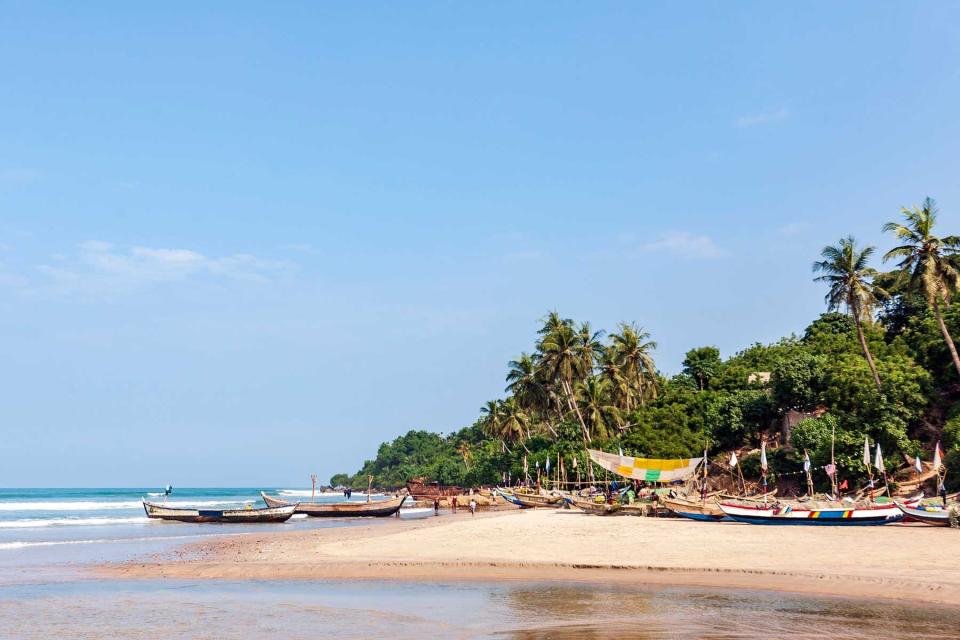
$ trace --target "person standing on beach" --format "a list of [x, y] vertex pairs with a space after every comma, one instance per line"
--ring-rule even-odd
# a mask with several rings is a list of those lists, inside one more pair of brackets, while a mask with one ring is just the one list
[[435, 498], [434, 500], [434, 504], [435, 516], [438, 516], [439, 514], [440, 505], [439, 498]]
[[469, 503], [469, 508], [472, 516], [475, 515], [476, 510], [477, 506], [477, 503], [475, 499], [471, 498], [470, 502]]
[[455, 514], [457, 511], [457, 496], [452, 496], [451, 501], [451, 512]]

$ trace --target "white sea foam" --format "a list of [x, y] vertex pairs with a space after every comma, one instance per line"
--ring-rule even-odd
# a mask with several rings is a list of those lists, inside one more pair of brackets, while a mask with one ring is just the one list
[[[92, 539], [47, 541], [16, 541], [0, 543], [0, 550], [13, 550], [26, 548], [55, 546], [112, 543], [151, 542], [188, 539], [208, 537], [216, 534], [199, 534], [195, 535], [167, 536], [140, 537], [130, 538], [114, 538]], [[242, 533], [234, 535], [245, 535]]]
[[146, 515], [141, 517], [116, 518], [108, 517], [76, 518], [25, 519], [0, 521], [0, 529], [21, 528], [37, 528], [53, 526], [96, 526], [126, 524], [140, 524], [148, 522]]
[[[0, 502], [0, 512], [19, 511], [90, 511], [136, 509], [142, 509], [141, 501], [75, 501], [51, 502], [41, 501], [19, 502]], [[251, 503], [256, 500], [254, 498], [238, 500], [201, 500], [197, 501], [185, 500], [168, 500], [166, 504], [170, 506], [200, 507], [224, 505], [237, 505]]]

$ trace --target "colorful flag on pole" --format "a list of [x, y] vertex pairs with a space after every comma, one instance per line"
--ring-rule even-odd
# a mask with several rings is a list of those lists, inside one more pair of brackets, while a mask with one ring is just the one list
[[880, 471], [884, 471], [883, 461], [881, 452], [881, 448], [878, 442], [876, 448], [876, 453], [874, 461], [874, 467]]
[[546, 473], [549, 474], [550, 472], [551, 465], [550, 463], [550, 459], [548, 458], [546, 462], [545, 469], [546, 467]]
[[737, 466], [738, 462], [735, 451], [733, 452], [730, 459], [729, 464], [732, 468]]
[[869, 440], [866, 435], [864, 440], [863, 457], [863, 462], [865, 467], [870, 468], [870, 451]]
[[803, 466], [805, 472], [809, 473], [811, 468], [811, 462], [808, 453], [805, 451], [804, 455], [804, 459]]
[[762, 472], [766, 473], [768, 468], [768, 464], [766, 454], [765, 445], [765, 441], [761, 441], [761, 453], [760, 464]]
[[922, 472], [923, 468], [922, 470], [921, 460], [919, 454], [918, 454], [915, 459], [915, 470], [916, 470], [918, 474]]
[[942, 454], [939, 440], [936, 444], [935, 449], [933, 460], [933, 468], [938, 472], [942, 466]]
[[835, 465], [831, 463], [824, 466], [824, 469], [828, 476], [832, 477], [835, 473], [836, 469]]

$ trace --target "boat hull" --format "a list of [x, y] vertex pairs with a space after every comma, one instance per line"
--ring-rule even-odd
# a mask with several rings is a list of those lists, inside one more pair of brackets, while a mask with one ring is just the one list
[[622, 506], [618, 504], [599, 503], [588, 500], [579, 499], [570, 497], [565, 497], [566, 502], [587, 514], [596, 515], [613, 515], [619, 512]]
[[707, 521], [714, 522], [722, 520], [727, 517], [715, 502], [697, 502], [668, 498], [663, 498], [662, 503], [672, 512], [681, 517], [698, 521]]
[[819, 510], [784, 508], [779, 509], [773, 506], [746, 506], [721, 503], [719, 507], [724, 514], [736, 521], [751, 524], [811, 526], [872, 526], [889, 524], [901, 521], [905, 516], [896, 505], [870, 507], [866, 508], [832, 508]]
[[261, 492], [261, 496], [266, 504], [271, 507], [294, 506], [294, 513], [305, 514], [311, 517], [389, 517], [395, 515], [400, 509], [405, 499], [404, 495], [385, 500], [366, 502], [312, 503], [303, 502], [292, 503], [273, 497]]
[[897, 506], [907, 519], [917, 521], [934, 526], [949, 526], [949, 513], [946, 509], [940, 510], [929, 510], [913, 508], [897, 503]]
[[142, 501], [147, 518], [192, 523], [233, 523], [242, 524], [278, 522], [283, 522], [289, 519], [295, 512], [293, 506], [258, 509], [241, 509], [219, 510], [179, 508], [168, 507], [164, 505]]

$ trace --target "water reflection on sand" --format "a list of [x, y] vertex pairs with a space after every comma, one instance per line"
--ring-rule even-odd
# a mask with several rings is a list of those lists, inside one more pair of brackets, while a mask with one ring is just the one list
[[251, 638], [273, 636], [295, 639], [321, 636], [344, 638], [514, 638], [526, 640], [580, 638], [683, 638], [746, 639], [790, 637], [797, 638], [955, 638], [960, 627], [960, 613], [924, 606], [803, 597], [780, 593], [672, 588], [643, 589], [567, 583], [501, 584], [430, 584], [387, 582], [90, 582], [0, 586], [0, 637], [33, 638], [65, 637], [108, 638]]

